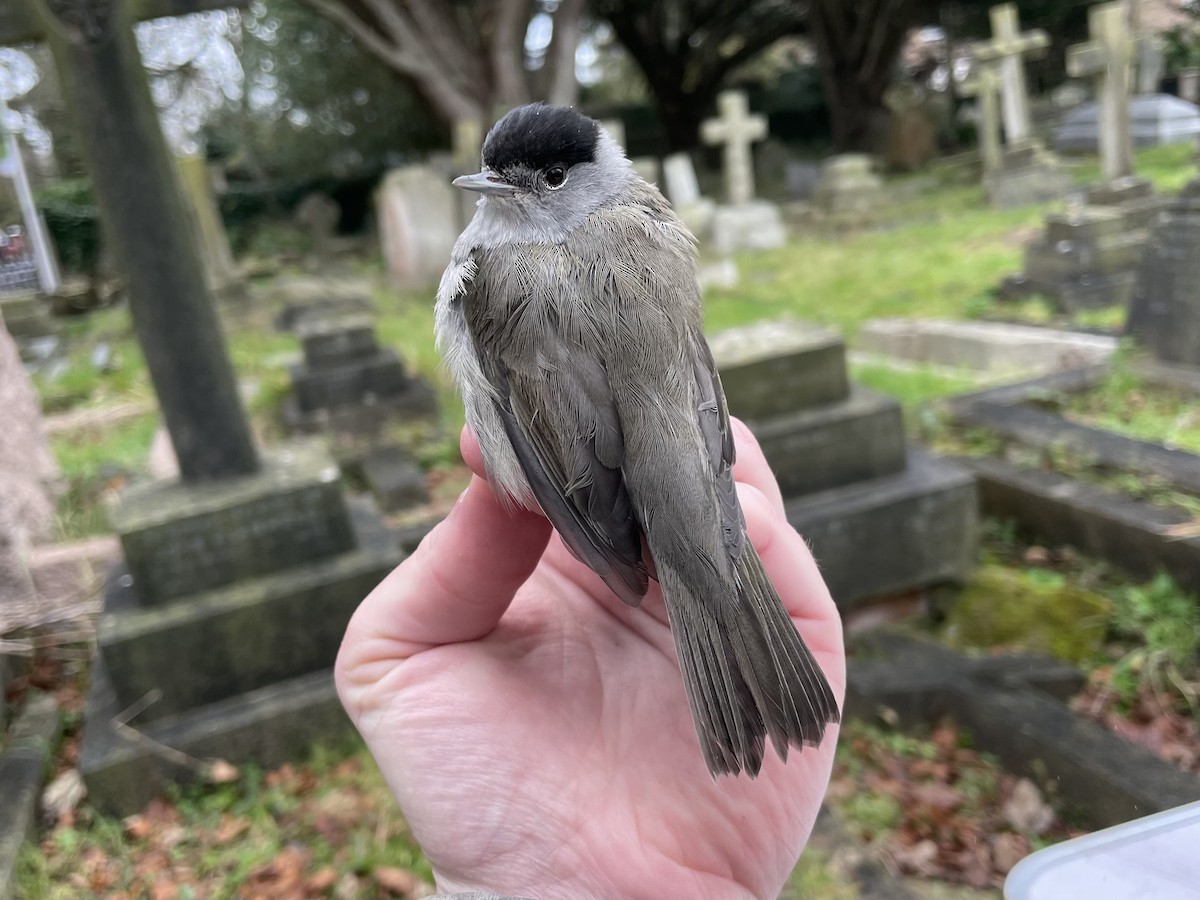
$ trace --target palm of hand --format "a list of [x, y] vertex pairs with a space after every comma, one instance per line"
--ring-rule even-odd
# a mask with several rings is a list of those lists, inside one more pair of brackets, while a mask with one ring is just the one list
[[[774, 897], [791, 869], [812, 825], [829, 776], [836, 732], [817, 749], [793, 750], [786, 767], [770, 750], [759, 778], [710, 778], [701, 757], [657, 586], [638, 610], [624, 606], [594, 574], [571, 556], [538, 516], [500, 511], [485, 484], [476, 483], [454, 515], [367, 600], [351, 625], [338, 667], [339, 688], [445, 890], [473, 888], [544, 897]], [[844, 683], [840, 623], [804, 546], [762, 491], [743, 485], [742, 498], [753, 541], [839, 697]], [[405, 611], [389, 624], [393, 636], [380, 635], [372, 611], [389, 592], [424, 587], [419, 616], [427, 619], [439, 588], [445, 604], [465, 604], [454, 624], [461, 633], [453, 644], [404, 625]], [[490, 515], [507, 517], [509, 527], [490, 531], [491, 549], [461, 552], [454, 528], [480, 533]], [[463, 567], [489, 564], [495, 577], [481, 579]], [[762, 477], [753, 460], [745, 468]], [[420, 571], [403, 578], [406, 566]]]

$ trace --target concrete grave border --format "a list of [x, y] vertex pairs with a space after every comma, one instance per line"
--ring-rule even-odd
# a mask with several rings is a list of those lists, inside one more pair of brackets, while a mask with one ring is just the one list
[[1200, 798], [1200, 777], [1184, 772], [1098, 724], [1070, 710], [1064, 701], [1079, 690], [1085, 680], [1074, 667], [1039, 654], [969, 657], [929, 641], [893, 632], [879, 632], [859, 639], [848, 669], [846, 715], [862, 719], [898, 719], [901, 726], [931, 725], [948, 716], [970, 731], [980, 749], [995, 754], [1011, 772], [1053, 780], [1066, 803], [1082, 809], [1092, 825], [1107, 827]]
[[[1200, 590], [1200, 534], [1180, 533], [1178, 527], [1192, 521], [1186, 513], [1157, 506], [1060, 473], [1024, 470], [999, 458], [963, 458], [958, 460], [978, 477], [981, 507], [988, 515], [1012, 519], [1047, 540], [1074, 546], [1094, 556], [1108, 559], [1136, 577], [1149, 577], [1166, 570], [1185, 590]], [[1098, 467], [1156, 478], [1172, 488], [1200, 496], [1200, 456], [1073, 422], [1029, 404], [1049, 392], [1081, 392], [1098, 383], [1110, 369], [1106, 363], [951, 398], [943, 404], [955, 423], [988, 429], [1003, 438], [1037, 450], [1072, 452]], [[1136, 370], [1151, 383], [1200, 392], [1200, 372], [1153, 363], [1139, 363]]]

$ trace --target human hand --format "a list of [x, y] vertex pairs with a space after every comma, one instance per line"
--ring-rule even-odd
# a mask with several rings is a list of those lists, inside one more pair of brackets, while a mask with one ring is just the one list
[[[769, 749], [758, 779], [709, 777], [697, 741], [659, 588], [653, 582], [640, 608], [629, 608], [565, 548], [541, 514], [502, 508], [485, 479], [475, 439], [464, 430], [462, 455], [477, 474], [449, 516], [362, 603], [349, 624], [335, 670], [339, 694], [390, 786], [443, 891], [482, 890], [540, 898], [775, 898], [790, 873], [814, 823], [832, 766], [838, 726], [831, 725], [820, 748], [793, 749], [786, 765]], [[751, 542], [841, 704], [846, 686], [840, 617], [805, 543], [785, 521], [780, 490], [750, 431], [734, 420], [738, 460], [734, 472]]]

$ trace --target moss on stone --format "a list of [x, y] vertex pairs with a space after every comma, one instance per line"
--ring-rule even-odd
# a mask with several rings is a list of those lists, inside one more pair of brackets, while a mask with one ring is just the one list
[[990, 563], [979, 568], [950, 611], [946, 629], [946, 637], [956, 646], [989, 648], [1000, 646], [1047, 653], [1064, 660], [1078, 663], [1092, 658], [1101, 648], [1112, 611], [1111, 603], [1101, 595], [1069, 583], [1057, 573], [1041, 570], [1020, 570]]

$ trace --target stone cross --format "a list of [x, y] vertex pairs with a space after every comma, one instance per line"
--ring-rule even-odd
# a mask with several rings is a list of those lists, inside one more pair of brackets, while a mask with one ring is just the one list
[[1010, 145], [1027, 140], [1032, 135], [1032, 129], [1023, 61], [1024, 56], [1031, 56], [1045, 49], [1050, 43], [1048, 35], [1041, 28], [1020, 33], [1016, 6], [1010, 2], [990, 8], [990, 17], [993, 39], [973, 45], [974, 58], [981, 64], [998, 63], [1002, 111], [1006, 143]]
[[746, 94], [738, 91], [727, 91], [720, 95], [718, 101], [720, 117], [702, 122], [701, 138], [708, 144], [724, 144], [723, 165], [729, 204], [736, 206], [749, 204], [754, 198], [754, 175], [751, 145], [767, 136], [767, 123], [765, 117], [758, 115], [749, 115]]
[[49, 41], [65, 96], [87, 156], [101, 215], [126, 276], [133, 324], [186, 482], [251, 474], [259, 469], [259, 461], [223, 339], [198, 239], [199, 227], [188, 204], [164, 138], [135, 41], [132, 24], [138, 19], [190, 13], [244, 3], [215, 0], [37, 0], [0, 6], [0, 45], [30, 40]]
[[984, 171], [989, 172], [999, 168], [1001, 160], [1000, 119], [997, 101], [1001, 86], [1000, 75], [994, 63], [976, 65], [972, 77], [958, 85], [958, 94], [968, 97], [973, 96], [977, 98], [978, 110], [977, 124], [980, 149]]
[[1130, 108], [1131, 66], [1139, 45], [1147, 39], [1132, 36], [1127, 25], [1125, 3], [1111, 2], [1089, 8], [1089, 41], [1068, 48], [1067, 71], [1073, 77], [1092, 77], [1096, 80], [1099, 110], [1098, 137], [1102, 173], [1105, 179], [1112, 180], [1133, 174], [1133, 152]]

